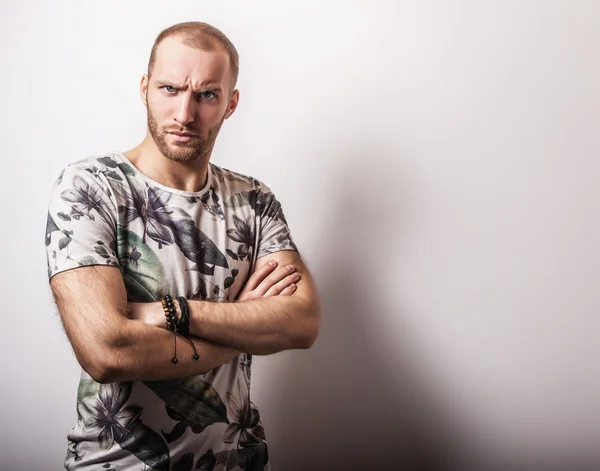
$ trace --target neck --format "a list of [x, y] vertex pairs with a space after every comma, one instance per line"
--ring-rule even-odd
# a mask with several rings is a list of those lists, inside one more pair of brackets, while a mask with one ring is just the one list
[[205, 155], [191, 162], [183, 163], [166, 158], [159, 150], [151, 136], [147, 135], [143, 142], [136, 147], [123, 153], [138, 170], [153, 180], [165, 186], [184, 191], [191, 192], [196, 192], [202, 190], [206, 184], [208, 173], [208, 166], [212, 149]]

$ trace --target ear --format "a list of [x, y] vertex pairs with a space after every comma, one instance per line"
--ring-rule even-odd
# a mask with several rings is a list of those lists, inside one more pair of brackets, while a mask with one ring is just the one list
[[144, 74], [141, 80], [140, 85], [140, 97], [145, 107], [147, 107], [147, 93], [149, 85], [149, 79], [147, 74]]
[[233, 114], [237, 107], [239, 102], [239, 90], [235, 89], [232, 93], [232, 94], [231, 98], [229, 102], [227, 111], [225, 115], [225, 119], [227, 119]]

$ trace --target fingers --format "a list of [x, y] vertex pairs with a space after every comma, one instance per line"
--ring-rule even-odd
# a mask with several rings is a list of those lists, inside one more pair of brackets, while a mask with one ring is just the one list
[[296, 291], [297, 285], [294, 283], [283, 289], [279, 294], [280, 296], [291, 295]]
[[291, 295], [296, 291], [297, 287], [295, 283], [299, 281], [300, 277], [294, 265], [284, 265], [280, 266], [275, 260], [262, 266], [250, 276], [245, 286], [236, 299], [242, 301], [263, 297], [267, 297], [279, 295]]
[[[258, 286], [255, 290], [256, 294], [260, 296], [264, 296], [270, 289], [278, 283], [283, 280], [288, 276], [293, 275], [296, 269], [293, 265], [288, 265], [277, 268], [279, 269], [275, 270], [265, 278]], [[289, 285], [289, 282], [283, 285], [281, 289]]]
[[278, 264], [276, 261], [273, 261], [268, 263], [261, 267], [252, 274], [249, 278], [244, 288], [244, 291], [252, 291], [271, 273], [276, 269]]
[[290, 274], [278, 282], [274, 284], [268, 289], [264, 295], [265, 297], [274, 296], [280, 294], [286, 289], [290, 287], [296, 283], [300, 279], [300, 275], [296, 272]]

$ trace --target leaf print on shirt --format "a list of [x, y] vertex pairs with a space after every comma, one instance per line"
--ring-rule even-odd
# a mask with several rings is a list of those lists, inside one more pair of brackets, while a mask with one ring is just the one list
[[[145, 227], [146, 223], [146, 198], [147, 198], [145, 185], [138, 184], [136, 180], [132, 179], [128, 181], [128, 187], [131, 191], [131, 195], [122, 184], [114, 183], [114, 186], [120, 195], [120, 199], [125, 200], [125, 204], [118, 206], [118, 212], [124, 219], [124, 225], [127, 225], [131, 222], [141, 216]], [[145, 231], [141, 238], [145, 243]]]
[[224, 280], [224, 288], [227, 289], [231, 287], [235, 282], [235, 279], [239, 273], [239, 269], [232, 269], [231, 271], [231, 275]]
[[107, 169], [103, 169], [95, 167], [89, 167], [85, 169], [85, 170], [92, 174], [96, 179], [102, 180], [101, 176], [109, 177], [113, 179], [113, 180], [122, 181], [123, 179], [119, 174], [112, 170]]
[[55, 222], [49, 211], [47, 215], [46, 235], [45, 242], [46, 246], [49, 246], [51, 242], [51, 238], [53, 233], [55, 232], [59, 232], [61, 231]]
[[[135, 176], [136, 173], [129, 163], [122, 162], [118, 162], [112, 157], [107, 156], [96, 159], [101, 163], [107, 167], [113, 169], [119, 168], [125, 175], [130, 176]], [[123, 179], [119, 176], [117, 180], [121, 181]], [[107, 176], [111, 177], [111, 174], [107, 174]]]
[[[112, 239], [107, 246], [105, 242], [99, 239], [94, 247], [96, 254], [102, 258], [107, 259], [112, 258], [110, 257], [117, 258], [117, 244]], [[110, 249], [110, 254], [109, 252]]]
[[215, 466], [219, 466], [218, 470], [219, 469], [224, 469], [229, 471], [237, 467], [240, 455], [237, 450], [235, 448], [227, 450], [223, 450], [215, 454], [214, 455], [216, 461]]
[[82, 401], [89, 397], [96, 395], [98, 392], [100, 384], [90, 378], [81, 378], [78, 386], [77, 397], [77, 401]]
[[226, 206], [230, 208], [235, 209], [248, 205], [254, 210], [256, 214], [265, 219], [270, 219], [274, 218], [281, 221], [287, 225], [287, 222], [282, 209], [281, 204], [275, 197], [273, 193], [269, 191], [267, 192], [255, 190], [250, 190], [237, 193], [231, 196], [226, 203]]
[[204, 300], [208, 299], [208, 294], [206, 282], [202, 276], [198, 276], [198, 287], [197, 289], [192, 295], [188, 296], [188, 299], [193, 300]]
[[205, 275], [213, 275], [215, 266], [219, 266], [225, 268], [229, 267], [225, 256], [219, 249], [211, 239], [198, 229], [191, 219], [183, 219], [179, 220], [171, 221], [175, 242], [185, 256], [196, 265], [189, 270], [195, 270]]
[[62, 182], [64, 176], [65, 170], [64, 168], [60, 173], [57, 179], [56, 184], [56, 185], [60, 185]]
[[233, 194], [225, 203], [226, 206], [232, 209], [237, 209], [249, 204], [254, 211], [256, 205], [256, 201], [258, 192], [255, 190], [251, 190], [249, 191], [244, 191], [237, 193]]
[[228, 393], [226, 394], [229, 406], [229, 410], [230, 422], [224, 434], [224, 443], [234, 443], [236, 437], [239, 433], [238, 445], [242, 447], [252, 446], [260, 444], [262, 440], [266, 439], [264, 429], [260, 421], [260, 416], [257, 409], [248, 399], [247, 394], [241, 394], [235, 395]]
[[237, 464], [241, 469], [258, 470], [263, 470], [269, 459], [264, 429], [260, 420], [260, 416], [258, 410], [249, 399], [248, 394], [243, 392], [240, 387], [239, 394], [235, 395], [227, 392], [227, 398], [229, 406], [229, 410], [230, 422], [224, 434], [224, 443], [234, 443], [238, 436], [237, 449], [239, 455]]
[[124, 428], [130, 426], [132, 422], [139, 418], [141, 412], [141, 408], [129, 406], [123, 409], [123, 407], [129, 396], [131, 388], [131, 383], [123, 383], [122, 387], [116, 383], [112, 384], [103, 384], [99, 386], [98, 394], [87, 398], [79, 402], [78, 407], [82, 420], [90, 427], [93, 434], [97, 435], [98, 439], [101, 443], [102, 448], [108, 449], [113, 446], [115, 438], [115, 429], [118, 427]]
[[202, 432], [206, 427], [206, 425], [195, 421], [186, 419], [186, 417], [170, 406], [166, 405], [167, 416], [177, 422], [170, 432], [162, 431], [162, 433], [168, 443], [171, 443], [177, 440], [183, 436], [189, 427], [193, 433], [198, 434]]
[[[146, 235], [155, 241], [159, 244], [159, 249], [164, 245], [169, 245], [173, 243], [173, 238], [170, 227], [171, 219], [170, 215], [173, 214], [173, 210], [168, 204], [171, 194], [163, 190], [151, 187], [139, 185], [133, 181], [129, 181], [129, 186], [131, 190], [131, 194], [121, 187], [119, 188], [122, 195], [127, 201], [127, 205], [120, 205], [118, 209], [119, 213], [123, 215], [125, 220], [125, 224], [128, 224], [139, 217], [143, 219], [144, 231], [142, 235], [142, 240], [146, 242]], [[116, 185], [118, 189], [120, 185]]]
[[161, 261], [154, 251], [135, 233], [119, 226], [117, 226], [117, 242], [120, 266], [128, 297], [129, 302], [150, 302], [159, 300], [163, 292], [163, 284], [165, 280], [165, 270]]
[[[126, 225], [140, 216], [143, 220], [145, 229], [142, 238], [144, 242], [146, 235], [158, 243], [160, 248], [165, 245], [177, 244], [184, 256], [196, 264], [189, 270], [194, 270], [206, 275], [214, 275], [214, 266], [228, 267], [226, 258], [210, 238], [198, 229], [188, 213], [181, 209], [170, 207], [168, 203], [172, 194], [161, 189], [149, 187], [145, 190], [131, 182], [132, 195], [121, 189], [124, 197], [128, 200], [128, 204], [119, 206], [119, 212], [125, 216]], [[173, 215], [180, 215], [182, 219], [174, 219]]]
[[98, 394], [78, 402], [78, 412], [80, 416], [92, 435], [96, 435], [103, 449], [109, 449], [116, 443], [123, 449], [131, 452], [144, 463], [154, 469], [164, 471], [169, 471], [169, 450], [163, 439], [154, 431], [143, 424], [141, 420], [142, 408], [135, 405], [124, 406], [131, 394], [132, 383], [125, 382], [123, 383], [100, 384]]
[[239, 457], [237, 465], [243, 470], [254, 471], [263, 471], [269, 460], [268, 449], [266, 442], [262, 442], [258, 445], [249, 447], [238, 448]]
[[148, 198], [146, 212], [147, 235], [158, 243], [160, 248], [162, 244], [169, 245], [173, 243], [173, 237], [170, 226], [172, 221], [170, 215], [174, 213], [168, 204], [172, 194], [163, 190], [151, 187], [148, 187]]
[[104, 165], [107, 168], [103, 169], [92, 168], [90, 169], [85, 168], [92, 173], [97, 177], [101, 174], [107, 177], [120, 182], [123, 181], [122, 176], [117, 173], [116, 169], [122, 170], [120, 171], [127, 176], [135, 176], [135, 172], [132, 167], [128, 164], [123, 162], [118, 164], [112, 157], [106, 156], [97, 159], [97, 161]]
[[227, 181], [232, 182], [239, 182], [247, 185], [251, 185], [254, 183], [254, 179], [251, 177], [227, 170], [211, 164], [212, 166], [212, 172], [215, 177], [219, 182], [223, 183]]
[[[48, 247], [52, 241], [52, 234], [58, 232], [63, 236], [58, 242], [58, 250], [52, 249], [51, 256], [54, 261], [53, 266], [48, 259], [48, 275], [51, 276], [53, 271], [58, 269], [58, 258], [64, 261], [69, 260], [76, 262], [81, 266], [96, 265], [100, 264], [94, 257], [87, 255], [79, 260], [74, 259], [68, 248], [69, 244], [72, 242], [73, 230], [60, 229], [49, 211], [47, 216], [46, 237], [45, 243]], [[66, 222], [70, 222], [71, 218], [63, 212], [57, 213], [58, 218]], [[115, 263], [111, 261], [107, 261], [108, 264], [114, 265]], [[106, 251], [106, 259], [108, 255]]]
[[251, 375], [252, 355], [250, 354], [245, 353], [241, 355], [240, 356], [239, 367], [246, 377], [248, 385], [250, 384], [251, 379]]
[[[128, 202], [124, 205], [120, 205], [118, 209], [119, 213], [123, 215], [126, 225], [138, 218], [142, 219], [144, 226], [144, 232], [141, 239], [146, 242], [146, 235], [158, 243], [160, 249], [164, 245], [171, 245], [174, 241], [171, 227], [172, 217], [175, 211], [168, 203], [171, 198], [171, 193], [155, 187], [143, 186], [131, 179], [129, 182], [130, 193], [120, 185], [116, 183], [115, 184], [123, 198]], [[187, 213], [180, 211], [179, 213], [190, 218]]]
[[106, 157], [101, 157], [97, 159], [97, 160], [105, 166], [114, 169], [118, 167], [118, 166], [117, 162], [111, 157], [105, 156]]
[[256, 213], [263, 218], [274, 218], [281, 219], [285, 223], [286, 223], [285, 219], [281, 210], [281, 205], [277, 199], [275, 198], [274, 194], [270, 192], [266, 193], [262, 192], [258, 192], [255, 209]]
[[148, 427], [139, 420], [132, 424], [130, 430], [117, 429], [115, 439], [122, 449], [129, 451], [134, 454], [137, 458], [148, 466], [151, 470], [169, 471], [170, 456], [168, 447], [162, 438], [152, 429]]
[[210, 448], [206, 453], [199, 458], [196, 463], [195, 468], [200, 471], [213, 471], [217, 463], [217, 458], [213, 452]]
[[183, 454], [179, 460], [173, 464], [172, 471], [191, 471], [194, 463], [194, 454], [190, 452]]
[[189, 425], [194, 433], [199, 433], [209, 425], [220, 422], [228, 423], [226, 408], [218, 393], [210, 383], [198, 377], [187, 377], [164, 381], [147, 381], [143, 383], [165, 402], [165, 406], [170, 417], [179, 421], [171, 432], [163, 432], [168, 442], [174, 441], [183, 435]]
[[77, 220], [84, 216], [93, 221], [95, 220], [94, 211], [108, 222], [112, 220], [107, 207], [108, 205], [103, 198], [105, 194], [98, 186], [91, 186], [88, 182], [78, 175], [75, 175], [73, 179], [73, 187], [65, 190], [61, 194], [61, 198], [65, 201], [71, 203], [71, 210], [70, 217]]
[[246, 222], [234, 215], [233, 218], [236, 229], [227, 229], [227, 235], [230, 239], [242, 243], [238, 248], [237, 257], [238, 255], [239, 260], [250, 259], [252, 255], [252, 247], [255, 241], [255, 234], [252, 222], [250, 221]]
[[202, 203], [203, 208], [216, 220], [224, 220], [225, 216], [222, 207], [220, 203], [218, 194], [215, 191], [213, 187], [210, 187], [208, 191], [201, 196], [200, 200]]

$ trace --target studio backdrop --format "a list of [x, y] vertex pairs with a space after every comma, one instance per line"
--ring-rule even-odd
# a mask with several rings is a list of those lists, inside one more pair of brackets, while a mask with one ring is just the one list
[[582, 0], [516, 1], [197, 1], [30, 1], [3, 2], [0, 8], [2, 133], [1, 238], [3, 325], [1, 331], [0, 468], [13, 471], [61, 469], [66, 452], [66, 435], [77, 419], [75, 405], [79, 368], [62, 328], [47, 282], [44, 238], [49, 191], [63, 166], [85, 157], [133, 148], [145, 135], [146, 111], [137, 92], [155, 36], [164, 28], [180, 21], [203, 20], [225, 31], [240, 52], [240, 107], [223, 126], [212, 159], [217, 164], [266, 181], [282, 203], [295, 240], [317, 281], [323, 305], [322, 332], [312, 349], [256, 358], [251, 395], [261, 411], [275, 471], [362, 469], [446, 469], [450, 470], [575, 469], [600, 464], [600, 323], [598, 316], [600, 305], [600, 159], [600, 2]]

